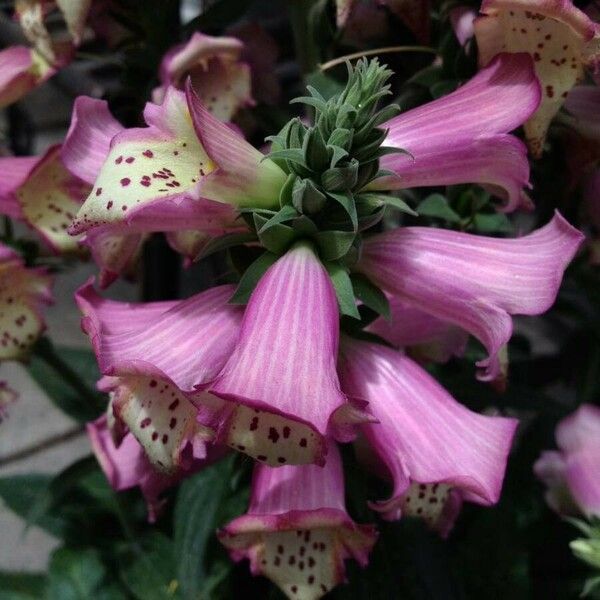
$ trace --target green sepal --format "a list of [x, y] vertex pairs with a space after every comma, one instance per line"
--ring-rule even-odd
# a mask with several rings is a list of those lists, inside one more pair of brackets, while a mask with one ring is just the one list
[[375, 129], [370, 137], [372, 139], [364, 140], [366, 141], [354, 150], [353, 155], [357, 160], [362, 162], [368, 160], [372, 160], [376, 158], [375, 154], [387, 136], [387, 131]]
[[308, 96], [303, 96], [301, 97], [297, 97], [291, 100], [290, 99], [290, 104], [301, 103], [314, 107], [317, 110], [324, 113], [327, 107], [326, 102], [322, 99], [314, 97]]
[[359, 168], [357, 181], [354, 190], [360, 190], [362, 189], [371, 181], [378, 176], [379, 165], [378, 161], [373, 161], [369, 162], [363, 162]]
[[[259, 236], [264, 233], [269, 229], [279, 224], [294, 218], [298, 216], [298, 213], [294, 207], [289, 205], [285, 205], [275, 214], [261, 225], [260, 230], [257, 226], [257, 232]], [[255, 218], [254, 216], [255, 224], [257, 221], [257, 216], [255, 212]], [[262, 220], [265, 217], [258, 217]]]
[[347, 255], [351, 248], [356, 236], [354, 232], [338, 231], [319, 231], [312, 236], [319, 248], [319, 253], [321, 258], [326, 261], [336, 260], [342, 258]]
[[234, 246], [256, 241], [257, 237], [255, 233], [251, 232], [239, 232], [235, 233], [231, 233], [211, 240], [206, 244], [198, 255], [194, 259], [194, 261], [198, 261], [214, 253]]
[[351, 129], [355, 122], [358, 112], [355, 107], [351, 105], [346, 103], [339, 107], [336, 116], [335, 124], [336, 128], [344, 128]]
[[319, 231], [317, 226], [315, 224], [310, 218], [305, 215], [301, 215], [293, 220], [292, 226], [298, 237], [306, 236], [307, 237], [312, 237]]
[[419, 205], [417, 209], [420, 215], [435, 218], [439, 218], [451, 223], [460, 224], [461, 222], [461, 218], [450, 206], [446, 197], [438, 193], [434, 193], [423, 200]]
[[349, 316], [360, 320], [360, 315], [356, 303], [352, 283], [349, 275], [345, 267], [336, 262], [325, 262], [324, 265], [329, 275], [335, 290], [339, 308], [341, 314]]
[[326, 197], [315, 185], [311, 179], [296, 179], [292, 193], [292, 203], [298, 212], [312, 214], [319, 212], [324, 206], [326, 201]]
[[339, 161], [348, 156], [348, 151], [341, 147], [342, 146], [328, 144], [327, 149], [331, 156], [329, 167], [333, 168], [337, 165]]
[[304, 164], [310, 169], [315, 172], [320, 172], [328, 166], [330, 158], [323, 135], [318, 127], [314, 127], [309, 129], [304, 139], [303, 146]]
[[385, 206], [374, 207], [369, 210], [361, 210], [360, 204], [357, 204], [358, 220], [358, 232], [361, 232], [374, 226], [382, 219], [385, 213]]
[[327, 141], [328, 145], [337, 146], [349, 151], [352, 146], [353, 135], [353, 131], [349, 129], [345, 128], [335, 128], [332, 132]]
[[390, 206], [405, 213], [415, 216], [419, 216], [419, 213], [414, 211], [404, 200], [395, 196], [384, 194], [370, 193], [360, 194], [360, 199], [375, 203], [380, 203], [385, 206]]
[[274, 254], [281, 255], [287, 250], [296, 237], [294, 230], [289, 225], [285, 225], [281, 223], [276, 223], [265, 229], [267, 222], [265, 218], [255, 213], [254, 218], [254, 225], [259, 232], [258, 234], [259, 240], [262, 246]]
[[229, 300], [229, 304], [237, 304], [242, 305], [246, 304], [259, 281], [267, 270], [278, 260], [278, 256], [270, 252], [265, 252], [249, 266], [243, 275], [233, 295]]
[[293, 173], [290, 173], [287, 178], [285, 183], [281, 189], [279, 196], [279, 203], [281, 207], [292, 204], [292, 192], [297, 175]]
[[321, 177], [321, 181], [324, 188], [327, 192], [347, 191], [354, 188], [358, 179], [358, 170], [361, 164], [353, 158], [347, 166], [331, 168], [324, 171]]
[[304, 154], [300, 148], [286, 148], [288, 149], [276, 150], [271, 152], [262, 159], [261, 162], [267, 159], [278, 160], [282, 160], [298, 164], [304, 167], [306, 167], [304, 159]]
[[351, 193], [345, 194], [332, 192], [328, 192], [328, 196], [329, 196], [338, 202], [345, 210], [349, 216], [353, 227], [353, 231], [357, 231], [358, 227], [358, 222], [357, 211], [355, 201], [353, 196]]
[[391, 320], [391, 314], [389, 302], [387, 298], [380, 288], [374, 284], [364, 275], [360, 273], [352, 273], [350, 276], [355, 296], [367, 306], [382, 316], [389, 321]]

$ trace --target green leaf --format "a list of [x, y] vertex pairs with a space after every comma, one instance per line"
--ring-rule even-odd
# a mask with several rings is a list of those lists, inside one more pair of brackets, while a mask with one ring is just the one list
[[251, 232], [238, 232], [224, 235], [209, 241], [200, 253], [195, 259], [196, 262], [212, 254], [229, 248], [233, 246], [239, 245], [254, 241], [257, 239], [255, 234]]
[[391, 316], [389, 301], [383, 292], [364, 275], [359, 273], [352, 273], [350, 277], [355, 296], [367, 306], [382, 316], [389, 321]]
[[234, 470], [235, 455], [231, 455], [183, 482], [178, 493], [174, 516], [175, 562], [177, 566], [177, 578], [181, 586], [183, 598], [198, 598], [207, 572], [206, 558], [209, 545], [216, 543], [215, 532], [220, 523], [219, 518], [224, 499], [227, 495]]
[[336, 167], [340, 160], [348, 156], [348, 152], [343, 148], [337, 145], [333, 145], [329, 143], [327, 146], [328, 151], [331, 153], [331, 157], [329, 165], [332, 168]]
[[278, 256], [270, 252], [265, 252], [251, 264], [242, 277], [235, 292], [229, 301], [232, 304], [246, 304], [250, 296], [260, 279], [268, 269], [271, 266], [277, 261]]
[[[120, 571], [126, 586], [137, 600], [154, 600], [177, 599], [181, 597], [178, 591], [175, 556], [175, 548], [172, 540], [158, 531], [153, 531], [142, 542], [142, 552], [136, 553], [134, 559], [128, 562]], [[127, 561], [123, 557], [120, 562]]]
[[[56, 370], [50, 366], [47, 360], [43, 359], [34, 352], [27, 367], [30, 374], [41, 387], [55, 405], [75, 420], [81, 423], [96, 419], [105, 406], [105, 402], [102, 395], [95, 393], [95, 386], [100, 376], [94, 351], [80, 348], [57, 347], [53, 350], [56, 354], [67, 367], [71, 371], [86, 385], [90, 393], [90, 398], [85, 398], [68, 384], [66, 379], [58, 374]], [[37, 342], [40, 348], [47, 340], [43, 338]]]
[[357, 211], [355, 202], [354, 198], [351, 193], [343, 194], [342, 193], [328, 192], [328, 195], [335, 200], [342, 206], [349, 216], [353, 227], [353, 230], [356, 231], [358, 227], [358, 222]]
[[391, 207], [413, 216], [418, 216], [418, 213], [413, 210], [406, 202], [399, 197], [385, 194], [366, 193], [360, 195], [360, 199], [372, 202], [378, 202], [383, 205]]
[[270, 228], [278, 224], [289, 220], [299, 215], [296, 210], [293, 206], [285, 205], [274, 215], [263, 224], [258, 231], [259, 236]]
[[274, 160], [285, 160], [291, 162], [296, 163], [302, 166], [306, 167], [303, 150], [299, 148], [288, 148], [271, 152], [261, 160], [265, 160], [268, 158]]
[[588, 596], [595, 590], [600, 587], [600, 576], [587, 579], [585, 583], [581, 594], [583, 597]]
[[337, 231], [326, 231], [313, 234], [313, 238], [319, 247], [319, 254], [322, 260], [327, 261], [336, 260], [343, 257], [349, 252], [356, 237], [355, 232]]
[[17, 572], [0, 572], [0, 600], [38, 600], [44, 597], [46, 582], [46, 575], [41, 573]]
[[360, 315], [357, 309], [354, 292], [351, 280], [346, 268], [336, 262], [325, 262], [324, 264], [328, 272], [336, 292], [339, 307], [341, 315], [347, 315], [356, 319], [360, 319]]
[[310, 179], [297, 179], [292, 193], [292, 202], [295, 208], [301, 213], [313, 214], [319, 212], [326, 202], [326, 197], [315, 185]]
[[504, 213], [493, 213], [489, 214], [483, 213], [478, 213], [473, 219], [473, 227], [478, 231], [484, 233], [513, 233], [513, 225]]
[[51, 556], [48, 574], [48, 584], [46, 600], [89, 600], [96, 597], [102, 582], [106, 574], [105, 568], [96, 550], [86, 549], [74, 549], [63, 547], [53, 552]]
[[451, 223], [461, 224], [461, 218], [450, 206], [446, 197], [440, 194], [436, 193], [430, 195], [421, 202], [417, 208], [418, 215], [442, 219]]
[[298, 103], [302, 103], [313, 107], [319, 111], [323, 113], [326, 109], [326, 102], [323, 100], [315, 97], [305, 96], [297, 97], [290, 100], [290, 104]]
[[[263, 233], [259, 233], [259, 239], [262, 246], [270, 252], [280, 255], [289, 247], [296, 237], [296, 233], [292, 227], [280, 223], [272, 226]], [[268, 221], [256, 213], [254, 213], [254, 218], [255, 226], [259, 229]]]
[[354, 159], [347, 166], [331, 168], [324, 171], [321, 176], [321, 181], [323, 186], [328, 192], [345, 191], [351, 190], [356, 184], [358, 179], [358, 171], [360, 163]]

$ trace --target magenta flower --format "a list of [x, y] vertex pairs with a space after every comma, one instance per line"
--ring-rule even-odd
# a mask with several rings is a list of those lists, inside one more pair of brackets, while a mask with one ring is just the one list
[[155, 522], [165, 501], [160, 497], [163, 491], [174, 485], [182, 479], [206, 466], [219, 456], [219, 450], [212, 450], [215, 456], [194, 458], [186, 469], [175, 474], [169, 475], [155, 469], [146, 456], [142, 447], [131, 433], [126, 433], [122, 436], [116, 435], [114, 429], [109, 427], [109, 418], [102, 416], [95, 421], [87, 424], [87, 433], [94, 453], [112, 488], [118, 491], [139, 487], [147, 504], [149, 522]]
[[370, 411], [377, 419], [376, 423], [363, 425], [363, 431], [369, 444], [392, 477], [394, 490], [389, 500], [371, 505], [388, 519], [398, 519], [402, 514], [421, 517], [432, 527], [446, 535], [452, 526], [464, 499], [484, 505], [495, 504], [499, 499], [506, 461], [517, 423], [514, 419], [483, 416], [472, 412], [461, 406], [431, 377], [407, 357], [381, 345], [344, 338], [341, 351], [340, 374], [343, 388], [350, 397], [366, 400]]
[[160, 105], [170, 85], [182, 90], [189, 76], [193, 88], [206, 108], [217, 118], [223, 121], [230, 121], [240, 108], [254, 105], [251, 93], [251, 74], [249, 65], [240, 60], [245, 44], [233, 37], [215, 37], [195, 32], [187, 43], [175, 46], [164, 56], [159, 69], [160, 86], [154, 90], [152, 97], [155, 103]]
[[532, 154], [538, 159], [541, 155], [549, 124], [561, 107], [569, 91], [582, 78], [586, 65], [596, 70], [600, 56], [600, 26], [592, 21], [586, 14], [574, 6], [571, 0], [484, 0], [481, 7], [482, 16], [475, 21], [475, 33], [480, 54], [479, 59], [481, 66], [486, 66], [499, 52], [528, 53], [534, 61], [535, 72], [541, 84], [542, 95], [539, 107], [524, 125], [526, 139]]
[[362, 258], [357, 267], [381, 287], [407, 303], [466, 330], [480, 340], [487, 349], [489, 356], [477, 364], [484, 369], [480, 376], [484, 380], [492, 380], [501, 372], [497, 354], [510, 338], [512, 331], [511, 314], [535, 315], [543, 313], [553, 304], [565, 269], [583, 240], [583, 235], [571, 226], [557, 213], [550, 223], [538, 231], [517, 239], [497, 239], [440, 229], [415, 227], [400, 228], [373, 236], [365, 241]]
[[549, 506], [559, 514], [572, 514], [583, 513], [586, 517], [600, 516], [600, 408], [592, 405], [583, 404], [572, 414], [559, 423], [555, 434], [559, 451], [545, 451], [534, 465], [534, 473], [548, 487], [545, 497]]
[[45, 329], [43, 314], [44, 307], [53, 302], [51, 290], [53, 279], [44, 269], [26, 267], [20, 255], [5, 245], [0, 244], [0, 360], [18, 360], [26, 357], [31, 347]]
[[254, 472], [250, 505], [246, 514], [233, 520], [219, 532], [219, 538], [236, 562], [248, 557], [253, 575], [265, 575], [281, 588], [289, 598], [316, 600], [344, 580], [344, 559], [352, 557], [364, 567], [368, 561], [368, 555], [376, 540], [376, 532], [372, 526], [355, 524], [345, 510], [343, 474], [339, 452], [334, 444], [329, 449], [327, 461], [323, 468], [312, 465], [274, 468], [257, 464]]

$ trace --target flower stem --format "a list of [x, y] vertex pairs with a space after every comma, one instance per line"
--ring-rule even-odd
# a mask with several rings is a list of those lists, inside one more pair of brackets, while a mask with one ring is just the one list
[[368, 56], [391, 53], [418, 52], [436, 54], [438, 53], [435, 49], [425, 46], [413, 45], [415, 46], [395, 46], [385, 47], [362, 51], [338, 57], [318, 66], [321, 71], [325, 71], [344, 62]]

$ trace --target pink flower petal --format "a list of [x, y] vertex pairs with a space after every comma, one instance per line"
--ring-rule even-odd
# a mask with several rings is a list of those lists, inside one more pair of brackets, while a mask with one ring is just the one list
[[110, 151], [111, 140], [125, 128], [111, 115], [106, 101], [96, 99], [80, 95], [74, 102], [70, 126], [61, 149], [61, 157], [64, 164], [72, 173], [88, 184], [93, 185]]
[[362, 426], [367, 439], [392, 476], [394, 488], [391, 499], [373, 506], [391, 520], [399, 517], [401, 513], [423, 517], [433, 527], [446, 526], [444, 508], [453, 490], [460, 491], [460, 496], [481, 504], [488, 505], [497, 502], [500, 495], [507, 459], [517, 422], [513, 419], [483, 416], [470, 411], [459, 404], [430, 376], [406, 356], [382, 345], [343, 339], [340, 375], [343, 387], [349, 396], [368, 401], [370, 410], [379, 422]]
[[478, 364], [485, 369], [483, 380], [493, 380], [499, 373], [498, 352], [512, 334], [512, 314], [536, 315], [545, 312], [554, 302], [564, 271], [583, 240], [583, 236], [557, 213], [551, 222], [539, 230], [519, 239], [498, 239], [440, 229], [416, 227], [405, 227], [379, 234], [365, 240], [362, 257], [357, 267], [381, 287], [409, 304], [426, 311], [438, 318], [461, 327], [479, 339], [487, 349], [490, 357]]
[[[542, 98], [538, 109], [525, 124], [525, 134], [532, 154], [537, 158], [541, 155], [547, 130], [552, 119], [561, 107], [568, 92], [583, 75], [585, 65], [597, 63], [600, 56], [600, 27], [592, 21], [569, 0], [484, 0], [481, 7], [482, 16], [475, 21], [475, 30], [480, 56], [480, 64], [485, 67], [499, 52], [528, 53], [534, 60], [535, 71], [542, 88]], [[521, 99], [515, 103], [514, 107], [525, 102]]]
[[450, 21], [454, 32], [461, 46], [464, 46], [474, 35], [474, 21], [477, 16], [477, 11], [467, 6], [460, 5], [450, 9], [449, 14]]
[[228, 401], [216, 427], [223, 442], [269, 465], [324, 463], [326, 450], [325, 437], [330, 434], [344, 441], [351, 436], [351, 424], [362, 417], [353, 410], [340, 390], [335, 368], [339, 333], [339, 318], [336, 297], [329, 276], [309, 245], [301, 244], [286, 253], [264, 275], [253, 292], [245, 311], [237, 346], [218, 377], [208, 388], [210, 392]]
[[251, 503], [247, 513], [231, 522], [218, 534], [221, 542], [226, 546], [234, 560], [249, 559], [252, 573], [266, 575], [290, 597], [317, 600], [344, 580], [344, 559], [352, 557], [363, 566], [367, 565], [368, 555], [376, 540], [376, 534], [372, 526], [354, 524], [345, 510], [342, 464], [336, 446], [331, 446], [325, 467], [310, 465], [273, 468], [257, 464], [254, 472]]

